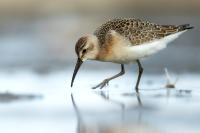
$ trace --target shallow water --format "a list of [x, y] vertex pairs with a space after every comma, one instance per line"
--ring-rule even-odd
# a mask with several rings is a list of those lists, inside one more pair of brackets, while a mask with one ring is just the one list
[[[95, 90], [89, 89], [108, 75], [112, 75], [115, 71], [103, 71], [95, 72], [99, 76], [94, 76], [94, 72], [82, 72], [78, 74], [73, 89], [70, 88], [71, 73], [67, 71], [60, 72], [43, 75], [39, 75], [35, 73], [22, 71], [23, 72], [11, 73], [1, 73], [0, 80], [1, 81], [0, 88], [1, 96], [8, 93], [11, 95], [18, 96], [19, 100], [12, 99], [12, 102], [0, 101], [0, 123], [1, 131], [5, 133], [17, 132], [24, 133], [52, 133], [56, 132], [63, 133], [73, 133], [77, 132], [84, 133], [117, 133], [121, 132], [126, 133], [145, 133], [149, 132], [168, 133], [175, 133], [179, 132], [186, 133], [197, 133], [200, 129], [199, 125], [200, 123], [200, 93], [199, 74], [183, 74], [178, 76], [179, 78], [175, 88], [168, 89], [164, 87], [166, 83], [165, 75], [150, 75], [146, 74], [142, 79], [140, 90], [140, 95], [136, 95], [133, 88], [136, 78], [136, 74], [127, 74], [117, 79], [110, 82], [109, 86], [101, 90]], [[20, 96], [30, 96], [36, 96], [31, 99], [26, 98], [20, 98]], [[177, 74], [171, 77], [176, 78]], [[87, 74], [87, 77], [83, 76]]]

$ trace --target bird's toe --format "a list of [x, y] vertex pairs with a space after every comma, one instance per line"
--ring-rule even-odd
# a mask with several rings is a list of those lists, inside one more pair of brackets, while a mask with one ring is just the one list
[[104, 87], [109, 85], [109, 79], [106, 79], [104, 80], [99, 84], [94, 87], [91, 88], [94, 89], [95, 89], [99, 87], [100, 89], [104, 88]]

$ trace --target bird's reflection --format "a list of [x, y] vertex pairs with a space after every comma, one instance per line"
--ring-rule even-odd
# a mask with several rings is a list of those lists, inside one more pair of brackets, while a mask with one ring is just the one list
[[[110, 99], [109, 96], [109, 92], [107, 95], [104, 91], [100, 91], [100, 93], [96, 93], [99, 95], [104, 99], [112, 103], [118, 104], [118, 105], [122, 107], [123, 110], [125, 108], [125, 104], [122, 102]], [[139, 107], [142, 107], [142, 102], [140, 97], [140, 93], [136, 93], [135, 95], [130, 94], [126, 94], [122, 96], [130, 96], [135, 97], [136, 96], [138, 103]]]
[[[109, 98], [109, 95], [106, 95], [105, 92], [102, 91], [97, 94], [97, 95], [102, 97], [102, 98], [108, 102], [113, 103], [114, 105], [118, 105], [121, 107], [121, 111], [122, 112], [118, 113], [118, 116], [122, 115], [121, 116], [121, 121], [118, 121], [122, 124], [120, 126], [117, 124], [116, 126], [116, 121], [114, 121], [109, 127], [105, 126], [107, 127], [102, 126], [103, 123], [99, 123], [97, 119], [96, 118], [93, 120], [95, 121], [91, 123], [95, 125], [95, 127], [91, 127], [91, 125], [84, 122], [82, 115], [77, 105], [76, 104], [73, 94], [71, 94], [71, 98], [72, 104], [76, 114], [77, 118], [77, 133], [94, 133], [103, 131], [103, 133], [111, 133], [110, 130], [110, 128], [123, 128], [119, 130], [121, 130], [125, 133], [128, 131], [131, 131], [128, 129], [128, 130], [125, 128], [130, 128], [128, 125], [125, 124], [127, 123], [125, 120], [126, 113], [128, 110], [130, 114], [130, 109], [125, 109], [125, 103], [121, 102], [122, 101], [112, 100], [113, 99]], [[138, 124], [141, 124], [142, 122], [142, 106], [143, 106], [140, 95], [138, 94], [136, 95], [137, 103], [139, 104], [135, 105], [139, 108], [137, 108], [138, 112], [138, 116], [137, 113], [133, 113], [137, 115], [136, 120], [135, 120], [130, 124], [134, 126], [130, 127], [133, 128], [137, 128]], [[130, 123], [130, 117], [128, 117], [129, 125]], [[135, 130], [133, 130], [133, 133], [135, 133]], [[114, 133], [115, 133], [115, 131], [111, 132]], [[96, 124], [93, 123], [97, 122], [96, 123]], [[97, 114], [100, 115], [102, 114]], [[97, 116], [93, 116], [95, 117]], [[104, 117], [103, 115], [102, 117]], [[132, 133], [132, 131], [130, 132]], [[129, 127], [126, 127], [127, 126]]]
[[79, 133], [84, 133], [85, 132], [85, 128], [82, 116], [78, 107], [77, 106], [73, 96], [73, 94], [71, 94], [71, 98], [72, 104], [76, 114], [77, 118], [77, 127], [76, 132]]
[[137, 119], [138, 124], [141, 124], [142, 122], [142, 113], [143, 115], [142, 109], [143, 105], [141, 100], [140, 95], [138, 92], [136, 95], [138, 103], [139, 108], [138, 109], [138, 121]]
[[123, 122], [125, 115], [125, 104], [122, 102], [110, 99], [109, 97], [109, 93], [106, 94], [104, 91], [100, 91], [100, 93], [95, 93], [100, 96], [105, 100], [108, 102], [112, 103], [113, 104], [119, 105], [121, 108], [121, 119]]
[[142, 107], [142, 102], [140, 97], [140, 93], [136, 93], [136, 95], [139, 107]]

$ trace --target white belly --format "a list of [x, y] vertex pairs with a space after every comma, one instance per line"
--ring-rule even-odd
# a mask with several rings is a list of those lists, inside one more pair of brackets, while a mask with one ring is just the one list
[[[174, 40], [180, 35], [185, 31], [177, 33], [170, 35], [162, 39], [157, 40], [147, 43], [135, 46], [130, 46], [132, 45], [126, 46], [128, 45], [118, 45], [118, 48], [114, 50], [115, 56], [115, 60], [112, 62], [123, 63], [132, 63], [139, 59], [144, 58], [156, 53], [165, 48], [166, 48], [167, 44]], [[122, 46], [120, 49], [119, 46]], [[126, 42], [127, 44], [127, 41]]]

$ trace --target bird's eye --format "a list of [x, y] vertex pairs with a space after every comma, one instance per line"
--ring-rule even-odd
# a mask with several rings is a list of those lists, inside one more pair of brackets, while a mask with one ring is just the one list
[[83, 54], [86, 53], [86, 49], [84, 49], [83, 52]]

